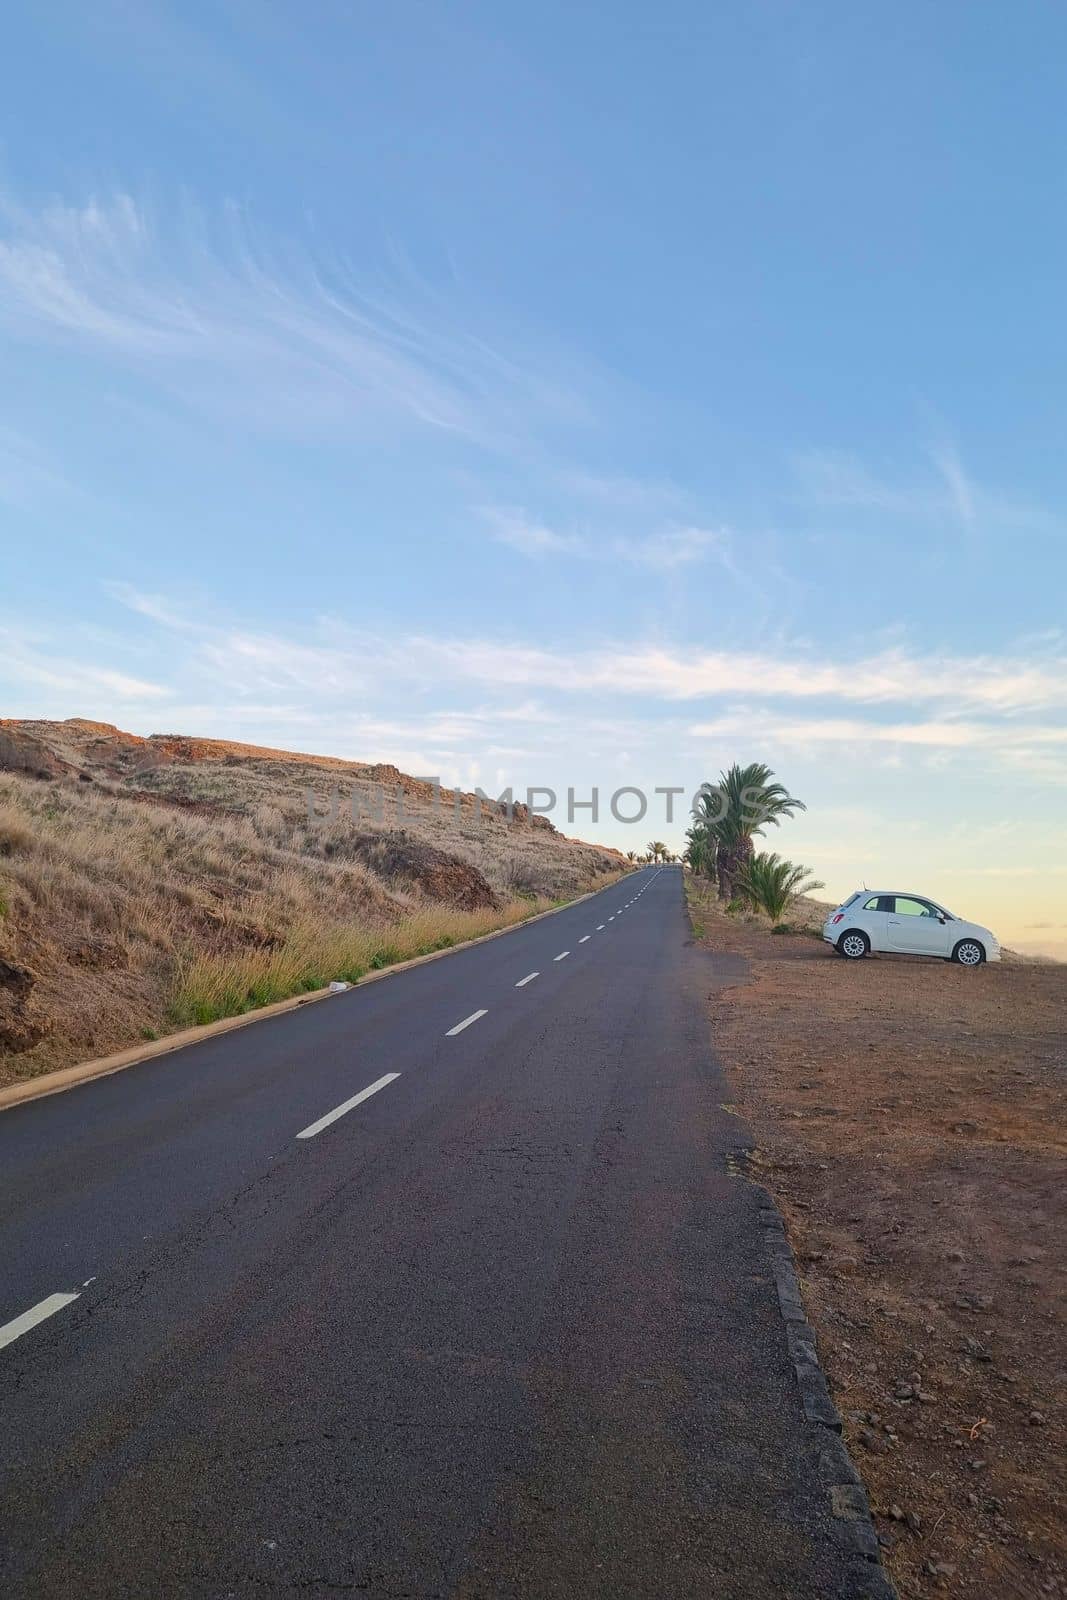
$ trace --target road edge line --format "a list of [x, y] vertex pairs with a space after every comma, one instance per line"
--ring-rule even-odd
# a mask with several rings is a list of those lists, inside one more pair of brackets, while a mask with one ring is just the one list
[[[124, 1050], [0, 1088], [0, 1113], [14, 1106], [49, 1096], [171, 1053], [238, 1028], [269, 1019], [330, 997], [337, 992], [326, 987], [214, 1022], [177, 1031], [158, 1040], [128, 1047]], [[588, 891], [568, 902], [441, 950], [429, 952], [363, 975], [349, 990], [363, 989], [366, 985], [479, 945], [565, 911], [612, 888], [621, 881], [621, 877], [601, 888]]]

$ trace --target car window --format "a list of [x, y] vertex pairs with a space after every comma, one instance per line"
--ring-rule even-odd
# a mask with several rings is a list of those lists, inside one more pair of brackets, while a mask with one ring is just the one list
[[936, 909], [929, 903], [908, 897], [896, 896], [895, 901], [896, 915], [919, 916], [930, 918], [938, 915]]
[[874, 896], [866, 901], [862, 909], [866, 911], [872, 911], [891, 912], [893, 908], [893, 901], [892, 897], [882, 896]]
[[875, 911], [879, 909], [879, 904], [878, 897], [876, 896], [866, 901], [862, 909], [866, 911]]

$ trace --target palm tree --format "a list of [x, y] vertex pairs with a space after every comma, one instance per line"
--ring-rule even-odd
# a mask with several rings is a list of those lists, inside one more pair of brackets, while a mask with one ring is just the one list
[[734, 763], [720, 778], [718, 785], [702, 784], [693, 810], [696, 820], [714, 839], [719, 896], [727, 900], [735, 898], [740, 881], [754, 854], [754, 839], [769, 825], [778, 826], [782, 818], [806, 809], [804, 803], [789, 794], [783, 785], [775, 780], [772, 769], [762, 763], [751, 763], [744, 767]]
[[702, 874], [710, 877], [714, 875], [716, 844], [714, 835], [710, 833], [705, 825], [695, 821], [686, 832], [687, 842], [683, 857], [695, 874]]
[[661, 841], [651, 841], [647, 847], [650, 857], [654, 863], [666, 858], [668, 853], [666, 845]]
[[738, 878], [737, 886], [741, 892], [753, 905], [762, 910], [775, 922], [780, 922], [791, 901], [798, 895], [809, 894], [824, 886], [821, 882], [809, 877], [810, 869], [781, 858], [774, 852], [761, 852], [753, 855]]
[[626, 858], [631, 864], [635, 864], [637, 861], [637, 854], [633, 849], [626, 851]]

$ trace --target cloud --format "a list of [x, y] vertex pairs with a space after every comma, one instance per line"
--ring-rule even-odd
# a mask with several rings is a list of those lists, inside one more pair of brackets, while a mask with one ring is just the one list
[[[907, 653], [903, 648], [851, 659], [817, 657], [801, 647], [771, 652], [690, 651], [659, 645], [625, 646], [612, 641], [571, 651], [507, 639], [354, 631], [342, 624], [324, 620], [313, 642], [223, 627], [206, 630], [195, 650], [212, 668], [248, 685], [284, 682], [322, 692], [344, 692], [383, 678], [434, 687], [444, 683], [473, 682], [487, 687], [677, 702], [736, 699], [839, 702], [883, 707], [897, 703], [941, 707], [945, 728], [956, 726], [967, 710], [1002, 716], [1029, 709], [1067, 709], [1067, 658], [1049, 653], [1028, 657]], [[113, 586], [112, 594], [128, 607], [145, 612], [144, 599], [135, 590]], [[181, 611], [154, 596], [149, 603], [158, 615]]]
[[974, 524], [976, 517], [976, 491], [965, 471], [954, 447], [944, 443], [931, 449], [930, 456], [944, 484], [948, 501], [960, 523], [969, 526]]
[[196, 631], [200, 625], [186, 617], [163, 596], [143, 594], [130, 584], [119, 581], [108, 581], [103, 584], [104, 591], [129, 609], [146, 618], [172, 629]]
[[9, 200], [0, 203], [0, 325], [23, 340], [48, 340], [140, 369], [188, 403], [262, 427], [297, 432], [348, 431], [384, 417], [466, 439], [498, 441], [540, 416], [580, 414], [583, 403], [557, 371], [546, 372], [522, 350], [503, 350], [481, 312], [470, 316], [409, 273], [374, 286], [356, 284], [343, 264], [319, 260], [292, 246], [268, 250], [258, 243], [243, 211], [234, 205], [210, 221], [187, 204], [169, 209], [163, 222], [127, 193], [78, 205], [53, 204], [33, 213]]
[[162, 700], [172, 692], [166, 687], [122, 672], [53, 653], [45, 641], [28, 639], [11, 628], [0, 628], [0, 652], [3, 676], [11, 682], [77, 696], [81, 701], [93, 694], [116, 696], [125, 701]]
[[583, 541], [574, 536], [561, 534], [528, 517], [521, 511], [487, 507], [483, 513], [490, 523], [492, 535], [497, 541], [528, 557], [539, 558], [549, 555], [585, 555], [589, 553]]
[[733, 542], [729, 530], [687, 526], [669, 526], [643, 536], [610, 534], [597, 536], [555, 530], [519, 509], [483, 506], [480, 513], [487, 521], [493, 538], [528, 558], [567, 557], [596, 562], [617, 562], [663, 574], [713, 558], [740, 579], [733, 555]]
[[612, 475], [576, 470], [564, 470], [559, 475], [559, 482], [567, 494], [605, 505], [618, 512], [663, 516], [678, 515], [689, 499], [678, 486], [671, 483], [618, 474]]
[[881, 722], [874, 719], [790, 716], [754, 708], [738, 709], [720, 718], [688, 727], [688, 736], [749, 747], [759, 744], [761, 751], [803, 753], [823, 761], [832, 749], [838, 759], [900, 767], [908, 755], [930, 770], [950, 766], [963, 759], [974, 758], [983, 768], [1025, 774], [1028, 779], [1060, 784], [1067, 783], [1067, 725], [1009, 721], [949, 720], [935, 715], [928, 720]]
[[[686, 771], [706, 766], [708, 746], [785, 751], [833, 768], [843, 759], [930, 768], [964, 761], [1058, 787], [1067, 780], [1067, 662], [1055, 656], [950, 658], [895, 651], [850, 660], [814, 658], [810, 652], [692, 652], [659, 644], [624, 646], [612, 641], [574, 651], [511, 639], [360, 630], [326, 616], [296, 636], [188, 616], [172, 599], [114, 582], [107, 591], [137, 622], [110, 638], [74, 629], [61, 648], [11, 631], [1, 636], [3, 677], [27, 696], [23, 714], [68, 716], [73, 708], [142, 731], [150, 707], [165, 701], [169, 727], [417, 765], [419, 771], [452, 770], [472, 752], [495, 763], [512, 760], [615, 761], [624, 749], [639, 762], [660, 761], [665, 748]], [[133, 659], [159, 661], [163, 682], [126, 668]]]
[[733, 570], [732, 545], [729, 531], [690, 526], [665, 529], [644, 539], [620, 539], [613, 542], [612, 549], [617, 556], [633, 565], [660, 572], [671, 572], [713, 557]]
[[889, 482], [850, 453], [830, 450], [796, 452], [791, 458], [801, 502], [817, 509], [883, 513], [908, 523], [931, 524], [951, 523], [966, 533], [983, 527], [992, 531], [1007, 529], [1045, 535], [1063, 533], [1063, 521], [1038, 507], [1018, 503], [977, 483], [964, 466], [956, 446], [941, 439], [924, 452], [934, 472], [902, 483]]
[[883, 510], [914, 515], [928, 515], [932, 504], [929, 494], [924, 491], [919, 497], [912, 491], [903, 491], [890, 487], [873, 474], [855, 457], [843, 452], [817, 450], [797, 453], [792, 458], [793, 468], [799, 481], [802, 500], [818, 508], [854, 508]]
[[693, 736], [705, 738], [761, 737], [777, 744], [816, 745], [908, 745], [947, 749], [1029, 747], [1037, 745], [1063, 746], [1067, 753], [1067, 726], [994, 722], [932, 720], [920, 722], [878, 722], [836, 718], [777, 719], [773, 715], [745, 710], [708, 723], [696, 724], [687, 730]]
[[823, 698], [880, 705], [897, 701], [985, 707], [1005, 712], [1029, 706], [1067, 706], [1067, 660], [1036, 662], [990, 657], [910, 656], [899, 650], [850, 661], [832, 661], [802, 653], [770, 655], [753, 652], [680, 652], [657, 645], [631, 648], [607, 644], [601, 649], [567, 652], [523, 644], [419, 637], [404, 646], [414, 659], [433, 663], [433, 671], [447, 670], [461, 677], [582, 692], [643, 695], [653, 699], [682, 701], [742, 694], [791, 700]]

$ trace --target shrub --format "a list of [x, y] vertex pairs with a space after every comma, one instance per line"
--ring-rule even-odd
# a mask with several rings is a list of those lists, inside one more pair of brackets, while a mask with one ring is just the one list
[[28, 853], [33, 846], [34, 838], [33, 833], [14, 807], [4, 807], [0, 812], [0, 856], [8, 856]]
[[810, 869], [781, 858], [774, 852], [760, 852], [752, 857], [739, 880], [739, 885], [746, 900], [757, 909], [763, 911], [775, 922], [783, 926], [783, 931], [789, 931], [782, 919], [791, 901], [799, 895], [809, 893], [822, 887], [822, 883], [809, 877]]

